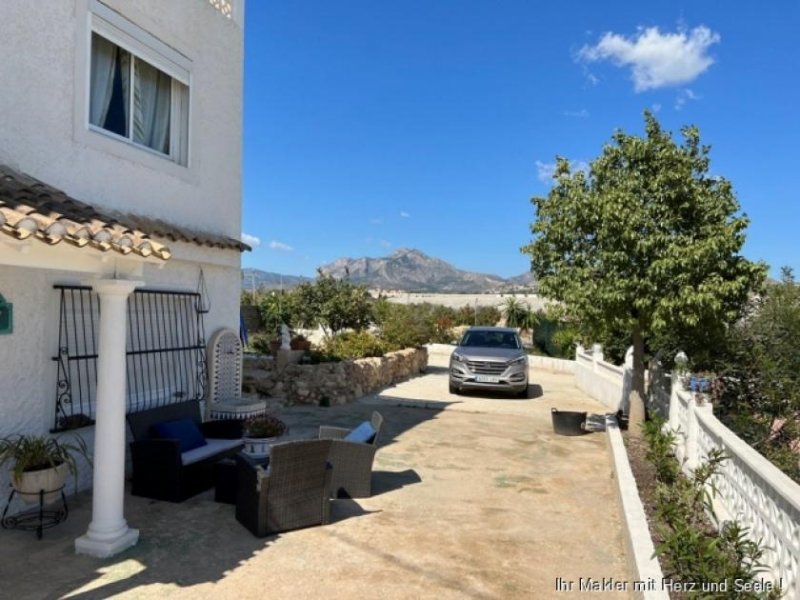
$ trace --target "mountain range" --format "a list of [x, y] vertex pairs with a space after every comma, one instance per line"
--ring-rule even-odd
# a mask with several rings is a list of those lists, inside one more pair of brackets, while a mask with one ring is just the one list
[[[411, 292], [471, 293], [501, 292], [517, 290], [530, 290], [536, 288], [531, 272], [510, 278], [504, 278], [497, 275], [460, 270], [444, 260], [429, 256], [416, 249], [402, 248], [385, 257], [341, 258], [320, 267], [321, 272], [338, 278], [347, 277], [354, 283], [363, 284], [372, 289], [399, 290]], [[242, 269], [242, 285], [244, 290], [289, 288], [311, 279], [306, 277], [278, 274], [251, 268]]]

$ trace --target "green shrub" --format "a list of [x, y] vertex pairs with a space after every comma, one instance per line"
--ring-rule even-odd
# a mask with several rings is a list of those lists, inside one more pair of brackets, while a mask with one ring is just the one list
[[327, 339], [324, 343], [324, 353], [330, 357], [336, 357], [340, 359], [356, 359], [370, 357], [378, 357], [383, 356], [386, 351], [386, 346], [381, 340], [369, 332], [363, 331], [350, 331], [337, 334]]
[[455, 312], [445, 307], [428, 304], [417, 304], [405, 305], [388, 303], [381, 307], [379, 327], [379, 334], [388, 349], [395, 350], [410, 347], [416, 347], [429, 343], [451, 343], [453, 336], [451, 329]]
[[[699, 588], [706, 584], [726, 585], [725, 598], [754, 599], [777, 599], [781, 595], [775, 591], [743, 591], [735, 583], [754, 583], [767, 568], [761, 561], [765, 550], [762, 544], [748, 539], [748, 530], [735, 521], [725, 523], [720, 531], [714, 530], [706, 515], [713, 514], [712, 500], [716, 490], [712, 483], [726, 457], [720, 449], [711, 451], [706, 461], [695, 469], [691, 476], [684, 475], [673, 453], [675, 432], [665, 430], [663, 419], [657, 418], [645, 423], [643, 434], [648, 446], [646, 457], [656, 468], [655, 513], [654, 528], [660, 540], [656, 545], [656, 552], [661, 560], [667, 577], [680, 582], [693, 582]], [[702, 598], [722, 597], [717, 594], [697, 590], [688, 597]]]
[[471, 306], [467, 305], [462, 307], [456, 311], [454, 317], [455, 325], [495, 326], [500, 320], [502, 315], [499, 309], [493, 306]]
[[506, 298], [503, 310], [507, 326], [517, 328], [523, 331], [533, 330], [536, 325], [538, 320], [537, 313], [531, 309], [527, 303], [525, 304], [520, 300], [514, 296]]
[[549, 356], [570, 359], [574, 357], [576, 345], [581, 339], [579, 327], [575, 324], [565, 320], [559, 315], [551, 315], [540, 310], [536, 315], [536, 323], [533, 330], [533, 342]]
[[278, 292], [273, 291], [262, 295], [257, 300], [257, 304], [262, 320], [265, 332], [269, 335], [279, 335], [281, 325], [285, 324], [291, 327], [294, 323], [293, 312], [293, 304], [291, 296], [286, 292], [282, 291]]
[[271, 354], [270, 342], [275, 339], [276, 339], [274, 335], [262, 334], [254, 334], [249, 337], [249, 347], [254, 351], [260, 354]]

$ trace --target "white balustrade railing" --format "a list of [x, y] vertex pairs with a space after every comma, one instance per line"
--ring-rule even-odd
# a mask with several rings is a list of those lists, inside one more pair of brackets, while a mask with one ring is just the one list
[[616, 412], [620, 407], [625, 405], [626, 390], [630, 390], [630, 381], [631, 377], [629, 366], [621, 367], [605, 362], [601, 346], [596, 344], [590, 349], [585, 349], [579, 345], [576, 350], [575, 371], [577, 385], [583, 392], [607, 406], [611, 411]]
[[[706, 395], [685, 390], [685, 377], [664, 372], [660, 365], [654, 365], [649, 377], [648, 410], [668, 419], [668, 427], [676, 433], [676, 455], [687, 474], [705, 461], [714, 449], [721, 449], [727, 457], [713, 483], [717, 491], [713, 504], [717, 526], [734, 519], [747, 529], [750, 540], [761, 541], [765, 549], [762, 561], [769, 569], [765, 579], [781, 583], [786, 598], [800, 598], [800, 486], [714, 417], [712, 406]], [[625, 397], [630, 389], [631, 373], [630, 350], [624, 367], [605, 363], [601, 346], [595, 345], [590, 350], [579, 346], [576, 352], [575, 369], [576, 384], [581, 390], [614, 410], [625, 405]], [[675, 363], [684, 368], [686, 357], [680, 353]]]
[[[781, 583], [786, 598], [800, 598], [800, 486], [718, 420], [713, 413], [713, 408], [706, 395], [684, 389], [682, 377], [672, 376], [670, 382], [669, 428], [676, 432], [676, 455], [683, 465], [684, 472], [689, 473], [708, 458], [712, 450], [721, 449], [726, 458], [712, 484], [718, 490], [713, 500], [714, 516], [719, 527], [723, 522], [735, 520], [748, 529], [748, 537], [754, 541], [761, 541], [765, 549], [762, 561], [770, 569], [765, 579]], [[663, 389], [666, 378], [661, 378], [658, 393], [662, 397], [667, 391]]]

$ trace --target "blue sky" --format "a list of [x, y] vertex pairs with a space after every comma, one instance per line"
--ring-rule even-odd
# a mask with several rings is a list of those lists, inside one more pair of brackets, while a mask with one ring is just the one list
[[790, 0], [758, 5], [752, 2], [555, 2], [454, 0], [382, 2], [371, 0], [250, 0], [246, 14], [243, 196], [243, 235], [257, 247], [243, 257], [243, 265], [281, 273], [313, 275], [317, 266], [343, 256], [384, 256], [401, 247], [414, 247], [464, 269], [513, 276], [529, 270], [529, 261], [518, 249], [530, 240], [529, 227], [534, 215], [530, 197], [548, 193], [547, 173], [557, 154], [582, 164], [596, 157], [615, 129], [641, 134], [644, 108], [653, 109], [662, 125], [677, 136], [682, 124], [698, 125], [704, 142], [711, 145], [711, 172], [729, 178], [751, 223], [744, 255], [769, 263], [775, 275], [784, 264], [800, 272], [799, 207], [796, 178], [800, 169], [800, 84], [797, 76], [800, 3]]

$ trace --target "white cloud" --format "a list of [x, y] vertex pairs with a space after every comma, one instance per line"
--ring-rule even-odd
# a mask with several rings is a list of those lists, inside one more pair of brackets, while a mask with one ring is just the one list
[[[537, 170], [537, 178], [543, 183], [550, 185], [554, 184], [553, 176], [555, 172], [556, 164], [554, 163], [545, 163], [538, 160], [535, 162]], [[588, 162], [581, 160], [570, 161], [570, 168], [571, 172], [582, 171], [588, 174], [590, 168]]]
[[581, 65], [583, 72], [584, 76], [588, 84], [592, 86], [596, 86], [600, 82], [599, 78], [594, 75], [585, 64]]
[[622, 35], [610, 32], [604, 34], [595, 46], [585, 46], [578, 52], [578, 58], [588, 62], [609, 60], [619, 66], [630, 66], [636, 92], [689, 83], [709, 68], [715, 62], [707, 53], [712, 45], [720, 42], [720, 36], [703, 25], [688, 31], [680, 31], [676, 33], [661, 33], [657, 27], [640, 28], [635, 35], [628, 38]]
[[380, 245], [384, 248], [388, 248], [392, 247], [392, 243], [386, 240], [380, 240]]
[[660, 112], [662, 108], [662, 105], [659, 103], [654, 103], [651, 108], [652, 108], [653, 112], [656, 113]]
[[685, 106], [688, 101], [695, 101], [700, 99], [701, 97], [693, 92], [692, 90], [687, 88], [680, 91], [676, 98], [674, 109], [679, 112]]
[[537, 178], [543, 183], [549, 184], [552, 183], [552, 178], [555, 171], [555, 163], [545, 163], [541, 161], [537, 160], [535, 164], [537, 169]]
[[564, 116], [578, 118], [587, 118], [591, 115], [588, 110], [584, 108], [576, 111], [572, 111], [566, 110], [562, 113]]
[[282, 242], [275, 240], [269, 241], [269, 248], [275, 250], [285, 252], [289, 252], [295, 249], [289, 245]]
[[410, 218], [411, 215], [409, 213], [405, 211], [402, 211], [399, 213], [401, 218]]
[[381, 225], [383, 222], [383, 220], [379, 218], [373, 218], [369, 220], [369, 223], [373, 225]]
[[241, 234], [241, 241], [249, 246], [254, 249], [258, 248], [261, 244], [261, 240], [257, 237], [243, 232]]

